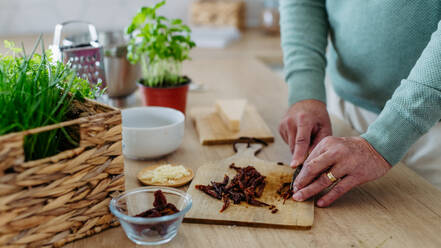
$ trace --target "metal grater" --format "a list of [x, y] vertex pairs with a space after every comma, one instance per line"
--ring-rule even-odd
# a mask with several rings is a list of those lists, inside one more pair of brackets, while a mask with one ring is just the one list
[[[89, 81], [93, 85], [100, 83], [102, 88], [106, 87], [103, 59], [103, 47], [98, 41], [98, 35], [95, 26], [89, 23], [81, 21], [68, 21], [56, 25], [54, 35], [53, 44], [51, 47], [54, 59], [57, 61], [61, 61], [64, 63], [69, 63], [70, 66], [77, 71], [78, 76]], [[78, 24], [87, 25], [88, 29], [88, 35], [79, 35], [68, 37], [61, 41], [62, 30], [66, 25]], [[85, 36], [89, 38], [89, 40], [85, 40]]]

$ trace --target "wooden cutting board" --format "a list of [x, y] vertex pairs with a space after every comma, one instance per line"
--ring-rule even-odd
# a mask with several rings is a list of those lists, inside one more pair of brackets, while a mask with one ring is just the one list
[[214, 107], [199, 107], [191, 109], [190, 115], [194, 122], [199, 138], [201, 144], [204, 145], [225, 144], [232, 143], [242, 137], [253, 137], [268, 142], [274, 142], [274, 137], [266, 124], [253, 105], [247, 104], [241, 124], [240, 131], [236, 132], [229, 130], [217, 113]]
[[[255, 157], [254, 152], [260, 147], [256, 144], [248, 148], [244, 145], [240, 146], [237, 153], [231, 157], [220, 161], [208, 163], [198, 168], [195, 176], [188, 190], [192, 197], [193, 203], [191, 210], [186, 215], [184, 221], [197, 223], [228, 224], [254, 226], [294, 228], [311, 228], [314, 218], [314, 201], [296, 202], [291, 199], [287, 200], [284, 205], [280, 197], [276, 192], [282, 183], [290, 181], [294, 170], [285, 165], [281, 166], [274, 162], [270, 162], [259, 159]], [[207, 185], [213, 180], [217, 182], [222, 181], [226, 173], [232, 179], [237, 172], [229, 168], [230, 163], [235, 163], [236, 166], [243, 167], [250, 165], [254, 166], [262, 175], [266, 176], [267, 183], [262, 196], [259, 200], [269, 204], [273, 204], [280, 210], [276, 213], [272, 214], [268, 207], [257, 207], [242, 203], [238, 205], [231, 204], [230, 207], [221, 213], [219, 211], [223, 205], [222, 201], [215, 199], [196, 189], [195, 185], [202, 184]]]

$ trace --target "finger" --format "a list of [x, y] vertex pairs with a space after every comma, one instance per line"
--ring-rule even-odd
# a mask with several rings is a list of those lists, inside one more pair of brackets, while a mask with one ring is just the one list
[[320, 142], [325, 138], [332, 135], [332, 129], [329, 127], [324, 127], [320, 128], [317, 134], [314, 138], [311, 143], [312, 143], [309, 149], [309, 153], [311, 153]]
[[290, 148], [291, 153], [295, 152], [294, 151], [294, 148], [295, 144], [296, 134], [297, 128], [293, 125], [289, 125], [288, 127], [287, 134], [288, 142], [287, 142]]
[[286, 129], [284, 125], [282, 123], [279, 128], [279, 132], [282, 138], [285, 142], [286, 143], [288, 144], [287, 134], [286, 133]]
[[[321, 192], [334, 183], [329, 177], [328, 178], [327, 172], [324, 172], [310, 184], [298, 191], [293, 195], [293, 199], [297, 201], [303, 201]], [[337, 165], [333, 167], [332, 167], [330, 171], [333, 176], [337, 178], [341, 178], [345, 176], [347, 173], [343, 168], [341, 168]]]
[[334, 147], [328, 143], [330, 142], [325, 142], [325, 141], [323, 138], [322, 141], [317, 144], [314, 149], [311, 150], [307, 158], [304, 162], [304, 164], [308, 164], [311, 160], [316, 159], [322, 154], [326, 152], [331, 148]]
[[312, 130], [312, 126], [310, 125], [299, 125], [297, 129], [297, 131], [295, 139], [295, 145], [293, 157], [291, 164], [291, 167], [297, 167], [298, 165], [303, 163], [306, 158], [308, 150], [310, 143], [311, 134]]
[[351, 189], [359, 184], [357, 178], [354, 177], [349, 175], [344, 178], [338, 183], [326, 194], [318, 200], [317, 205], [317, 206], [322, 207], [326, 207], [333, 203], [336, 200], [346, 193]]
[[323, 172], [333, 165], [336, 161], [335, 157], [332, 153], [328, 152], [324, 152], [317, 157], [307, 161], [303, 166], [303, 167], [299, 174], [295, 180], [292, 188], [299, 190], [303, 188], [309, 184], [317, 177]]
[[303, 201], [317, 194], [322, 191], [328, 187], [332, 184], [331, 180], [325, 175], [327, 174], [322, 174], [321, 176], [309, 185], [302, 189], [298, 191], [293, 195], [293, 199], [296, 201]]

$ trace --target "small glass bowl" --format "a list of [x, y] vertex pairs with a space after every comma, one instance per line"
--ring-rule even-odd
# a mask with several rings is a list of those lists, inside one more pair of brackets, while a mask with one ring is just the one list
[[[172, 240], [176, 235], [181, 224], [185, 214], [189, 211], [192, 205], [192, 200], [190, 195], [183, 191], [167, 187], [159, 187], [154, 186], [150, 187], [142, 187], [130, 190], [112, 199], [110, 203], [110, 210], [119, 220], [128, 238], [139, 245], [157, 245], [166, 243]], [[180, 212], [170, 215], [159, 217], [150, 218], [142, 217], [133, 217], [153, 207], [154, 193], [156, 190], [161, 190], [164, 194], [168, 203], [174, 204]]]

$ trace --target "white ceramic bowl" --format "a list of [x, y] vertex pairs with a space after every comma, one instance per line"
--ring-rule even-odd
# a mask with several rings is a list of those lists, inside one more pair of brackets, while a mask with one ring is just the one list
[[179, 111], [170, 108], [160, 107], [136, 107], [123, 110], [122, 115], [123, 155], [132, 159], [151, 159], [160, 157], [168, 154], [174, 151], [181, 145], [184, 136], [185, 116]]

